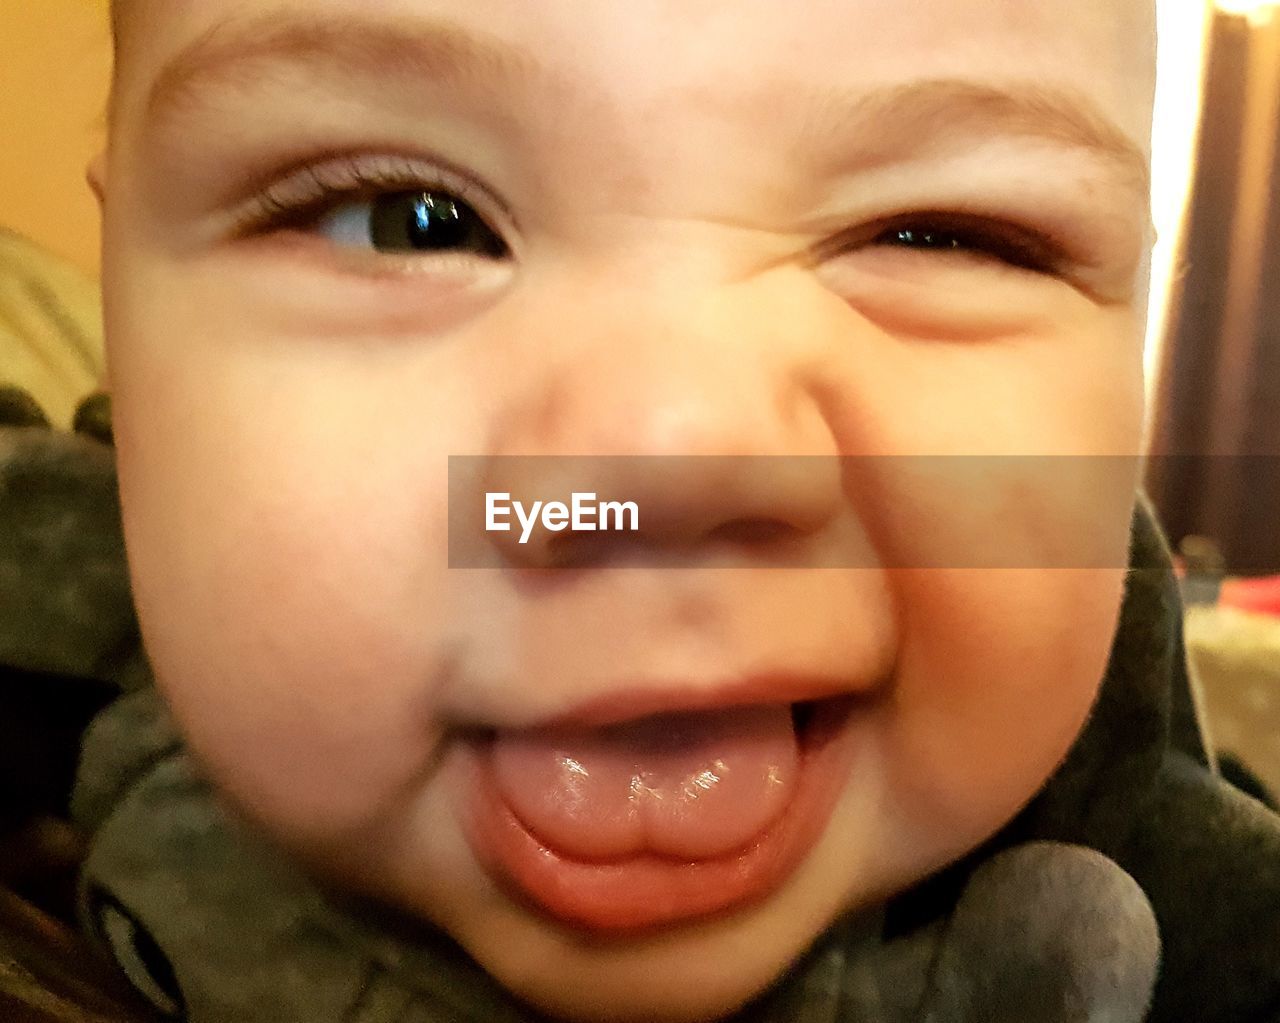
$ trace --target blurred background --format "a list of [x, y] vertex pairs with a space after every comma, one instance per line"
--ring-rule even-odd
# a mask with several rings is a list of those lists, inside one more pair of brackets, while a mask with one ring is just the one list
[[[1187, 637], [1216, 743], [1280, 792], [1280, 362], [1280, 177], [1280, 19], [1275, 0], [1158, 0], [1161, 45], [1153, 156], [1153, 202], [1157, 231], [1146, 353], [1148, 387], [1147, 486], [1179, 557], [1187, 604]], [[100, 315], [95, 280], [99, 265], [99, 220], [83, 171], [103, 141], [111, 58], [105, 0], [0, 0], [0, 119], [6, 139], [0, 150], [0, 372], [36, 395], [57, 424], [69, 424], [77, 400], [97, 385], [101, 371]]]
[[101, 324], [96, 279], [99, 263], [99, 215], [85, 180], [86, 163], [103, 142], [111, 61], [106, 0], [0, 0], [0, 120], [5, 140], [0, 147], [0, 371], [6, 381], [32, 393], [57, 425], [70, 425], [76, 400], [93, 390], [101, 374]]
[[0, 123], [5, 126], [5, 145], [0, 148], [0, 225], [39, 241], [89, 276], [98, 272], [98, 211], [84, 180], [84, 166], [105, 137], [105, 108], [111, 62], [106, 0], [0, 0]]

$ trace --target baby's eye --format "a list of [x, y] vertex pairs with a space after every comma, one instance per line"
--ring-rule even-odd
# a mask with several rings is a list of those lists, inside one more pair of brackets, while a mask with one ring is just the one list
[[927, 228], [921, 229], [907, 227], [895, 229], [881, 236], [880, 243], [920, 249], [933, 250], [958, 249], [966, 246], [960, 235], [951, 232], [932, 230]]
[[940, 222], [901, 223], [883, 228], [874, 237], [872, 245], [914, 250], [923, 253], [953, 253], [958, 256], [998, 261], [1015, 267], [1040, 272], [1050, 272], [1057, 262], [1057, 257], [1050, 244], [1033, 233], [1011, 225], [982, 222], [965, 222], [948, 223], [945, 219]]
[[509, 251], [505, 243], [466, 202], [446, 192], [438, 190], [413, 190], [375, 195], [342, 202], [316, 217], [313, 229], [340, 245], [396, 254], [415, 253], [465, 252], [491, 259], [503, 259]]

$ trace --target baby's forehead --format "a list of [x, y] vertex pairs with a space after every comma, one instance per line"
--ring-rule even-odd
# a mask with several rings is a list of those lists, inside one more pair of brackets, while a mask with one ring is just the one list
[[979, 201], [1031, 180], [1066, 197], [1089, 194], [1118, 226], [1148, 216], [1153, 43], [1145, 1], [1079, 0], [1065, 9], [1057, 0], [853, 0], [796, 4], [783, 0], [581, 0], [571, 3], [516, 0], [382, 0], [354, 6], [346, 0], [207, 0], [176, 3], [124, 0], [113, 109], [112, 149], [135, 163], [122, 179], [203, 163], [275, 162], [282, 148], [333, 150], [444, 145], [454, 163], [481, 163], [489, 177], [528, 186], [519, 201], [562, 224], [622, 213], [640, 221], [735, 224], [752, 231], [822, 231], [850, 215], [874, 172], [879, 205]]
[[391, 26], [429, 22], [499, 39], [533, 63], [549, 66], [582, 85], [609, 83], [634, 89], [677, 87], [695, 95], [746, 85], [754, 100], [784, 99], [803, 84], [841, 88], [904, 78], [970, 76], [1057, 81], [1093, 95], [1139, 140], [1145, 133], [1154, 81], [1154, 0], [1081, 0], [1066, 7], [1055, 0], [872, 0], [795, 4], [789, 0], [644, 0], [620, 6], [611, 0], [531, 5], [525, 0], [383, 0], [356, 8], [342, 0], [209, 0], [161, 4], [154, 0], [113, 0], [113, 17], [124, 71], [141, 63], [144, 78], [193, 41], [222, 32], [224, 26], [283, 19], [319, 26], [348, 24], [354, 17]]

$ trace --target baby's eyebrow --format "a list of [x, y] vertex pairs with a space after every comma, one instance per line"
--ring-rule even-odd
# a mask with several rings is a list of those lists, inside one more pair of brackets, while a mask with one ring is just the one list
[[221, 86], [242, 82], [257, 69], [280, 63], [323, 66], [355, 77], [405, 75], [499, 93], [518, 87], [565, 85], [531, 54], [504, 41], [446, 22], [421, 19], [374, 19], [353, 15], [325, 15], [323, 19], [289, 14], [270, 14], [231, 19], [217, 24], [187, 46], [158, 72], [150, 88], [143, 108], [146, 119], [161, 119], [169, 112]]
[[[751, 83], [729, 101], [739, 110], [772, 110], [795, 140], [789, 149], [796, 164], [810, 167], [820, 176], [861, 165], [884, 166], [906, 159], [970, 149], [977, 141], [1004, 138], [1041, 140], [1088, 155], [1149, 211], [1150, 173], [1148, 156], [1087, 94], [1058, 84], [1027, 79], [929, 78], [878, 85], [817, 86], [801, 74]], [[323, 70], [349, 80], [424, 81], [468, 91], [498, 110], [509, 109], [515, 98], [538, 96], [540, 104], [564, 117], [602, 99], [597, 89], [506, 40], [447, 20], [326, 13], [322, 18], [288, 11], [239, 17], [217, 24], [188, 45], [159, 71], [144, 98], [143, 116], [152, 125], [224, 89], [249, 86], [279, 67]], [[678, 101], [724, 103], [723, 83], [690, 89], [687, 82]]]
[[842, 159], [876, 163], [923, 146], [931, 150], [946, 145], [964, 146], [978, 139], [1000, 137], [1039, 139], [1089, 154], [1115, 173], [1119, 180], [1146, 200], [1150, 190], [1150, 165], [1146, 153], [1086, 94], [1058, 85], [1024, 80], [1005, 82], [960, 78], [939, 78], [912, 81], [871, 90], [831, 90], [819, 95], [809, 107], [812, 112], [802, 145], [814, 152], [823, 151], [818, 140], [837, 138], [851, 141], [855, 153], [841, 152]]

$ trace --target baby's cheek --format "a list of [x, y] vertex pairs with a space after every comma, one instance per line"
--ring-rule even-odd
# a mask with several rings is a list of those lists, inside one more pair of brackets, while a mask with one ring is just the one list
[[1124, 576], [1121, 569], [956, 569], [906, 571], [897, 576], [904, 617], [903, 642], [886, 722], [887, 782], [897, 807], [902, 834], [943, 836], [957, 854], [990, 836], [1033, 796], [1060, 762], [1080, 730], [1102, 679], [1116, 623]]
[[365, 483], [342, 486], [340, 471], [307, 479], [297, 467], [257, 465], [255, 477], [273, 479], [271, 488], [254, 487], [241, 461], [219, 481], [220, 501], [211, 483], [198, 549], [186, 552], [187, 572], [175, 573], [163, 558], [153, 563], [153, 589], [160, 593], [150, 609], [159, 639], [154, 651], [158, 677], [195, 751], [230, 797], [272, 830], [309, 845], [361, 834], [391, 813], [430, 763], [440, 732], [434, 713], [435, 693], [445, 671], [443, 650], [444, 588], [429, 569], [443, 550], [443, 537], [432, 543], [431, 509], [413, 500], [416, 489], [402, 483], [395, 501], [373, 501]]

